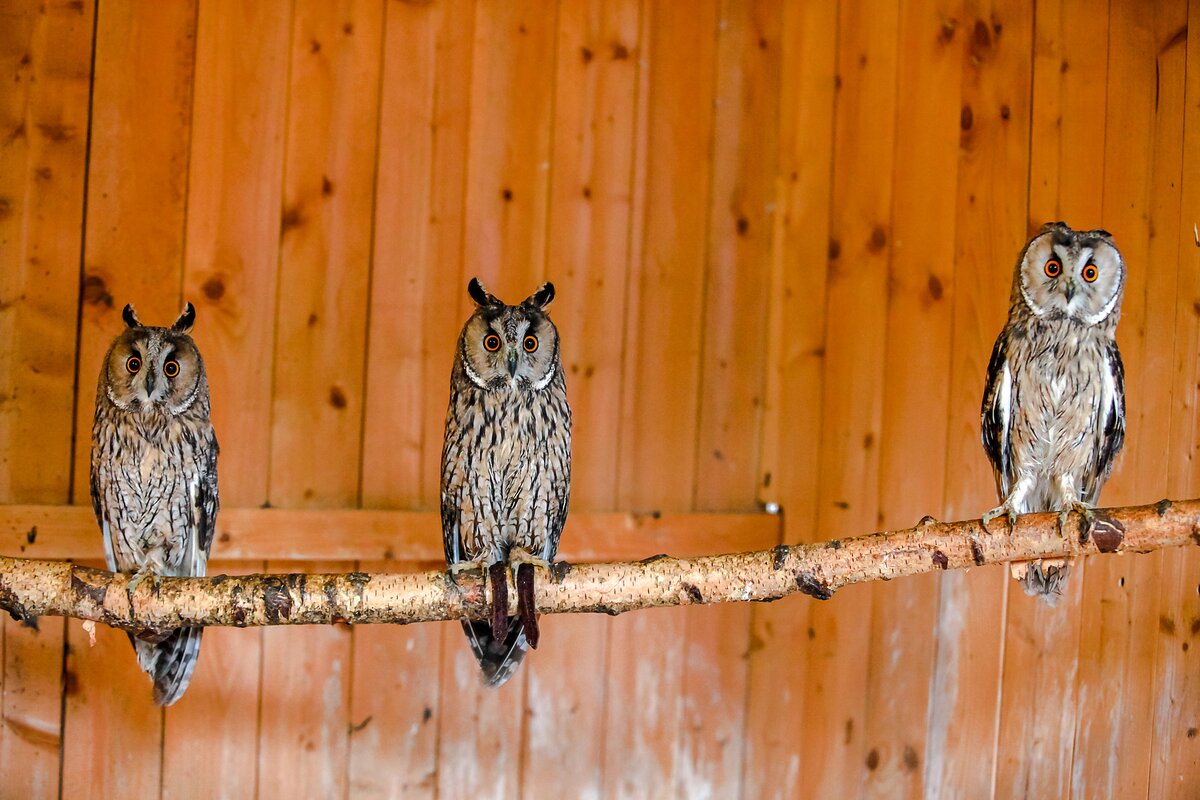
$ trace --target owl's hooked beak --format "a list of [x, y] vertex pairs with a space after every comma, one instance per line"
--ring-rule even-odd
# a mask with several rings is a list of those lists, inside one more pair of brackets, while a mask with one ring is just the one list
[[1067, 302], [1070, 303], [1076, 291], [1076, 286], [1074, 280], [1068, 279], [1065, 283], [1064, 292]]
[[152, 402], [154, 401], [156, 377], [154, 369], [146, 372], [144, 387], [147, 401]]
[[507, 349], [507, 367], [511, 378], [515, 378], [515, 374], [517, 370], [517, 363], [518, 355], [515, 348], [511, 347]]

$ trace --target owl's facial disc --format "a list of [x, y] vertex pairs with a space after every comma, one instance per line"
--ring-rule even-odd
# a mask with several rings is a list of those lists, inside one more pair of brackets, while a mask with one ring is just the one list
[[1029, 309], [1039, 317], [1065, 317], [1090, 325], [1096, 324], [1108, 317], [1119, 304], [1123, 279], [1123, 269], [1118, 252], [1108, 241], [1090, 232], [1079, 233], [1062, 226], [1048, 230], [1033, 239], [1027, 248], [1021, 265], [1019, 278], [1021, 295]]

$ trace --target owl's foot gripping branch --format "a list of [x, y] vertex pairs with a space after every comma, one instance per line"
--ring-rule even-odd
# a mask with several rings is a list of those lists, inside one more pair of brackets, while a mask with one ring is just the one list
[[[536, 569], [535, 602], [537, 613], [601, 612], [615, 614], [650, 607], [744, 601], [771, 601], [797, 592], [828, 600], [842, 586], [948, 569], [963, 569], [995, 563], [1102, 553], [1137, 553], [1200, 543], [1200, 500], [1162, 501], [1158, 504], [1098, 511], [1089, 526], [1073, 512], [1064, 538], [1057, 513], [1020, 516], [1014, 531], [994, 521], [986, 530], [978, 520], [944, 523], [926, 517], [915, 528], [805, 545], [781, 545], [769, 550], [681, 559], [661, 555], [634, 562], [571, 564], [564, 562]], [[462, 571], [452, 579], [443, 571], [403, 574], [285, 574], [141, 579], [63, 562], [0, 558], [0, 608], [21, 620], [41, 616], [67, 616], [104, 623], [151, 639], [177, 627], [352, 623], [407, 623], [465, 618], [488, 619], [491, 593], [482, 571]]]

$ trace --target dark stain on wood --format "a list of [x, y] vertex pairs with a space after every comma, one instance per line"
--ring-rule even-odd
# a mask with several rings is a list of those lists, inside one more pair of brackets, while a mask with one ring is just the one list
[[93, 305], [104, 305], [112, 309], [115, 300], [107, 288], [105, 280], [99, 275], [91, 274], [84, 277], [81, 291], [84, 302]]
[[572, 571], [573, 567], [569, 562], [563, 561], [552, 563], [549, 570], [551, 582], [555, 584], [561, 584], [567, 575]]
[[1117, 552], [1123, 542], [1125, 533], [1124, 526], [1117, 520], [1109, 516], [1101, 514], [1095, 514], [1090, 528], [1091, 536], [1100, 552], [1105, 553]]
[[976, 566], [981, 566], [985, 564], [986, 560], [984, 554], [980, 545], [973, 535], [968, 535], [968, 540], [972, 554], [973, 561]]
[[35, 543], [37, 538], [37, 527], [33, 525], [26, 535], [26, 542], [31, 545]]
[[347, 407], [347, 398], [344, 391], [341, 387], [335, 385], [330, 388], [329, 397], [329, 401], [330, 405], [339, 410], [343, 409]]
[[919, 766], [919, 758], [914, 748], [910, 745], [905, 745], [902, 756], [902, 760], [905, 770], [909, 772], [915, 772]]
[[698, 587], [690, 583], [685, 583], [683, 587], [685, 592], [689, 598], [689, 602], [693, 604], [700, 604], [704, 603], [704, 598]]
[[778, 570], [782, 569], [790, 552], [790, 547], [781, 543], [772, 549], [772, 566], [774, 570]]
[[1176, 626], [1173, 618], [1167, 615], [1160, 615], [1159, 624], [1159, 628], [1162, 633], [1172, 636], [1176, 634]]
[[948, 557], [939, 549], [935, 549], [932, 555], [932, 563], [939, 568], [944, 570], [948, 568]]
[[277, 625], [281, 619], [290, 619], [293, 603], [284, 580], [271, 576], [265, 576], [262, 580], [264, 596], [264, 607], [268, 621]]
[[827, 583], [818, 579], [809, 573], [801, 572], [796, 577], [796, 581], [798, 588], [802, 593], [821, 600], [827, 600], [831, 598], [833, 593]]
[[201, 288], [204, 295], [210, 300], [215, 302], [220, 300], [224, 296], [226, 289], [224, 282], [220, 276], [214, 275], [205, 281]]
[[1156, 513], [1160, 518], [1165, 516], [1165, 515], [1172, 507], [1172, 502], [1168, 499], [1164, 498], [1156, 503], [1154, 507]]
[[873, 771], [878, 768], [880, 761], [880, 757], [877, 749], [872, 748], [867, 755], [866, 760], [866, 766], [869, 771]]

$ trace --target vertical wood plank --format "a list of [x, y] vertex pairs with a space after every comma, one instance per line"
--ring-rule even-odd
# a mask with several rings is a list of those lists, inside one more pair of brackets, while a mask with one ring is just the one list
[[[472, 68], [464, 257], [467, 271], [476, 274], [507, 302], [514, 303], [529, 295], [543, 278], [545, 265], [547, 199], [549, 185], [554, 88], [557, 3], [550, 7], [536, 0], [523, 0], [498, 4], [480, 3], [477, 13]], [[466, 309], [472, 306], [464, 295], [459, 307]]]
[[[0, 74], [8, 87], [0, 96], [0, 343], [0, 493], [0, 503], [61, 503], [69, 501], [74, 410], [76, 313], [79, 300], [78, 267], [80, 258], [94, 6], [19, 2], [0, 10]], [[0, 785], [15, 796], [53, 796], [59, 792], [64, 619], [42, 618], [36, 631], [7, 618], [0, 622]]]
[[357, 504], [359, 498], [362, 412], [375, 171], [383, 20], [381, 3], [364, 0], [331, 3], [303, 0], [297, 2], [292, 37], [275, 351], [270, 496], [273, 505], [332, 507]]
[[[964, 52], [955, 239], [954, 309], [947, 456], [945, 514], [950, 520], [974, 517], [996, 504], [993, 476], [979, 442], [979, 405], [992, 345], [1006, 318], [1014, 259], [1026, 239], [1032, 13], [1024, 3], [966, 1], [961, 25], [968, 42]], [[938, 644], [931, 690], [930, 722], [926, 747], [925, 790], [930, 797], [989, 796], [994, 785], [1000, 678], [1003, 650], [1004, 604], [1010, 581], [1007, 569], [991, 568], [942, 576], [936, 632]]]
[[[439, 695], [439, 656], [444, 625], [424, 624], [403, 626], [364, 625], [353, 628], [353, 676], [351, 691], [348, 797], [378, 797], [431, 798], [436, 795], [436, 753], [438, 721], [434, 717]], [[364, 562], [358, 567], [364, 571], [407, 571], [426, 566], [388, 562]]]
[[[1200, 555], [1191, 549], [1163, 555], [1154, 691], [1154, 718], [1149, 796], [1185, 798], [1200, 782], [1200, 676], [1200, 579]], [[1193, 497], [1200, 493], [1200, 460], [1197, 415], [1200, 375], [1200, 245], [1196, 245], [1196, 215], [1188, 211], [1200, 206], [1200, 150], [1197, 146], [1197, 133], [1200, 129], [1200, 24], [1200, 2], [1189, 2], [1186, 56], [1184, 147], [1180, 205], [1180, 228], [1177, 234], [1178, 262], [1169, 468], [1167, 497]]]
[[436, 117], [438, 88], [450, 59], [441, 40], [454, 17], [446, 18], [441, 5], [387, 2], [381, 95], [367, 379], [364, 418], [362, 501], [367, 507], [436, 508], [436, 467], [424, 458], [425, 438], [436, 430], [439, 447], [454, 343], [460, 320], [446, 309], [457, 308], [466, 284], [458, 279], [459, 248], [438, 250], [447, 240], [436, 237], [435, 192], [457, 178], [446, 168], [462, 159], [462, 148], [445, 147], [453, 142], [454, 129]]
[[[641, 56], [638, 1], [569, 0], [559, 5], [558, 31], [546, 275], [559, 290], [551, 311], [559, 331], [573, 419], [572, 513], [615, 507], [617, 447], [628, 267], [638, 60]], [[521, 792], [529, 798], [557, 795], [600, 798], [603, 776], [597, 743], [603, 742], [609, 620], [601, 615], [557, 615], [543, 618], [542, 643], [523, 668], [528, 674]]]
[[[1107, 48], [1096, 45], [1108, 42], [1108, 17], [1086, 2], [1040, 3], [1036, 10], [1033, 70], [1028, 229], [1034, 230], [1047, 221], [1064, 220], [1075, 227], [1084, 229], [1100, 225], [1102, 192], [1096, 190], [1096, 174], [1104, 159], [1104, 137], [1097, 134], [1095, 120], [1106, 115]], [[1056, 608], [1016, 590], [1009, 593], [1002, 682], [996, 793], [997, 797], [1066, 796], [1069, 792], [1076, 714], [1076, 691], [1082, 603], [1092, 602], [1083, 592], [1087, 564], [1080, 560]]]
[[[190, 164], [184, 292], [197, 308], [195, 336], [204, 356], [213, 400], [213, 424], [223, 448], [218, 463], [222, 504], [227, 508], [258, 506], [267, 500], [271, 398], [271, 370], [246, 367], [271, 363], [274, 339], [274, 310], [279, 241], [278, 210], [281, 205], [284, 121], [292, 14], [255, 3], [203, 2], [198, 15], [194, 121]], [[163, 796], [253, 796], [256, 784], [262, 631], [213, 628], [204, 634], [202, 653], [187, 694], [164, 715]], [[208, 573], [260, 571], [264, 565], [213, 561]], [[223, 541], [219, 532], [211, 554], [219, 560]]]
[[[878, 311], [886, 308], [891, 232], [892, 176], [896, 99], [898, 2], [879, 6], [844, 6], [839, 9], [838, 40], [839, 91], [836, 108], [827, 293], [827, 332], [817, 506], [818, 529], [826, 536], [850, 535], [875, 528], [878, 518], [879, 439], [882, 415], [886, 317]], [[868, 640], [871, 611], [871, 587], [854, 587], [840, 592], [836, 602], [812, 606], [804, 713], [810, 722], [803, 733], [807, 785], [824, 795], [860, 792], [866, 772], [863, 731], [866, 709]]]
[[135, 303], [140, 318], [150, 324], [170, 324], [182, 307], [180, 278], [184, 246], [184, 219], [192, 103], [191, 95], [195, 50], [196, 2], [190, 1], [141, 7], [116, 4], [98, 11], [92, 112], [78, 369], [77, 437], [74, 458], [73, 502], [89, 502], [90, 434], [94, 413], [94, 389], [103, 357], [114, 336], [125, 327], [119, 314], [126, 303]]
[[[296, 3], [291, 36], [272, 413], [270, 499], [276, 505], [315, 507], [354, 506], [359, 500], [363, 386], [365, 381], [367, 319], [383, 36], [383, 4], [366, 0], [331, 3], [302, 0]], [[345, 625], [326, 628], [263, 631], [258, 794], [268, 790], [300, 795], [344, 796], [349, 776], [350, 696], [352, 662], [351, 633]], [[349, 565], [287, 564], [289, 572], [341, 571]], [[320, 693], [309, 702], [296, 702], [317, 687]]]
[[[1186, 6], [1181, 2], [1160, 2], [1150, 8], [1114, 2], [1111, 16], [1103, 211], [1103, 225], [1113, 233], [1129, 268], [1118, 339], [1126, 369], [1128, 445], [1102, 501], [1105, 505], [1151, 500], [1164, 494], [1167, 485], [1172, 403], [1173, 339], [1175, 332], [1175, 297], [1179, 261], [1178, 236], [1184, 102]], [[1083, 594], [1092, 601], [1085, 605], [1080, 648], [1079, 698], [1071, 790], [1076, 793], [1139, 796], [1148, 792], [1153, 724], [1153, 687], [1157, 641], [1165, 633], [1156, 619], [1160, 587], [1160, 555], [1139, 559], [1100, 559], [1087, 570]], [[1105, 754], [1096, 748], [1116, 748]]]
[[[180, 312], [184, 225], [195, 49], [196, 3], [182, 2], [141, 6], [105, 5], [97, 13], [96, 43], [78, 368], [74, 501], [87, 503], [93, 392], [104, 351], [123, 327], [119, 311], [126, 302], [134, 302], [143, 321], [165, 325]], [[162, 711], [152, 704], [150, 681], [139, 669], [127, 636], [118, 631], [97, 628], [94, 648], [76, 620], [68, 624], [67, 667], [62, 781], [64, 796], [159, 796], [161, 781]]]
[[[436, 485], [423, 473], [424, 436], [432, 420], [440, 427], [446, 398], [429, 401], [434, 387], [444, 395], [458, 319], [445, 308], [455, 308], [462, 289], [458, 280], [458, 249], [443, 253], [446, 264], [440, 262], [433, 208], [441, 179], [453, 180], [453, 164], [462, 154], [444, 146], [454, 141], [453, 126], [439, 126], [436, 114], [439, 86], [455, 51], [447, 55], [443, 40], [455, 18], [443, 6], [387, 2], [385, 12], [370, 324], [362, 462], [363, 504], [372, 507], [401, 508], [436, 507]], [[355, 797], [433, 797], [436, 790], [437, 731], [440, 723], [438, 663], [444, 626], [359, 626], [354, 629], [348, 793]], [[388, 561], [360, 565], [364, 569], [393, 571], [413, 567]], [[430, 352], [442, 357], [433, 370]]]
[[[437, 797], [470, 799], [481, 796], [516, 797], [520, 790], [520, 761], [523, 711], [528, 671], [523, 667], [505, 684], [497, 688], [483, 686], [479, 667], [467, 644], [460, 623], [453, 622], [436, 624], [441, 631], [440, 676], [441, 691], [440, 698], [441, 715], [438, 737]], [[536, 658], [536, 652], [526, 658]]]
[[[638, 145], [631, 268], [619, 452], [618, 505], [645, 510], [689, 508], [693, 503], [695, 464], [693, 457], [698, 426], [704, 280], [697, 276], [705, 264], [712, 147], [718, 5], [714, 0], [686, 7], [644, 3], [642, 19], [642, 78], [639, 84]], [[621, 797], [668, 794], [674, 777], [680, 734], [686, 616], [678, 611], [633, 615], [609, 621], [610, 655], [604, 743], [604, 795]]]
[[[927, 514], [942, 514], [939, 501], [945, 481], [946, 431], [944, 412], [949, 401], [954, 272], [954, 228], [960, 107], [958, 98], [965, 36], [961, 2], [901, 2], [891, 238], [893, 242], [887, 301], [886, 360], [880, 443], [879, 516], [880, 528], [908, 527]], [[921, 797], [923, 790], [930, 676], [934, 660], [938, 578], [923, 575], [915, 580], [873, 585], [870, 652], [865, 726], [867, 795], [877, 797]], [[921, 469], [912, 469], [912, 454], [922, 452]]]
[[[262, 631], [210, 626], [204, 633], [200, 657], [185, 696], [163, 713], [162, 798], [254, 798], [257, 781], [258, 717], [262, 644]], [[208, 575], [257, 573], [265, 569], [264, 563], [213, 560], [208, 563]]]
[[[695, 508], [705, 510], [754, 508], [759, 475], [761, 413], [766, 367], [766, 315], [761, 314], [770, 286], [770, 251], [778, 148], [782, 4], [766, 0], [748, 4], [723, 2], [719, 6], [711, 194], [709, 201], [699, 412], [696, 446]], [[689, 797], [734, 797], [740, 794], [751, 606], [739, 604], [683, 609], [685, 644], [681, 725], [674, 779], [677, 795]]]
[[[836, 58], [836, 5], [787, 3], [782, 8], [779, 153], [771, 245], [767, 372], [758, 498], [784, 508], [784, 540], [791, 542], [812, 538], [815, 527], [825, 328], [826, 265], [828, 244]], [[743, 797], [799, 796], [808, 788], [801, 772], [805, 718], [801, 710], [807, 674], [802, 648], [806, 647], [810, 600], [800, 597], [752, 609], [743, 772]]]
[[[259, 709], [258, 778], [255, 796], [271, 794], [326, 798], [346, 796], [349, 732], [351, 636], [348, 625], [339, 624], [327, 626], [288, 626], [267, 628], [263, 630], [262, 685]], [[354, 564], [335, 562], [269, 562], [266, 570], [309, 573], [342, 572], [352, 569]], [[321, 591], [320, 586], [310, 585], [304, 591]]]

